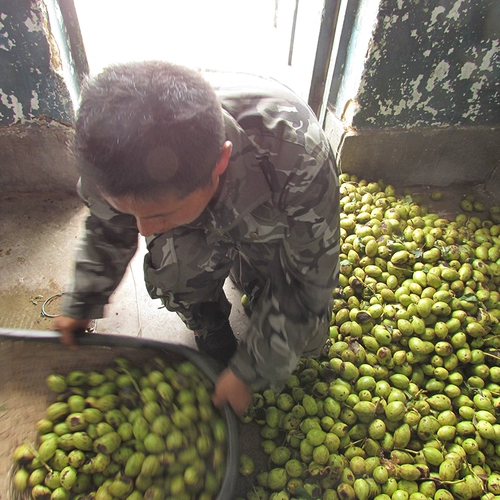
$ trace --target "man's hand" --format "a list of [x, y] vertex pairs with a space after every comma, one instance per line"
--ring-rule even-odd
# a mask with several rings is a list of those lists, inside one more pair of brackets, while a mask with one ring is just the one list
[[227, 402], [230, 404], [234, 412], [239, 416], [243, 415], [253, 401], [253, 393], [251, 387], [246, 383], [240, 379], [227, 367], [220, 375], [217, 381], [216, 381], [214, 394], [212, 399], [215, 406], [220, 407]]
[[62, 334], [61, 343], [68, 346], [73, 347], [77, 345], [74, 334], [76, 332], [85, 330], [90, 324], [91, 320], [85, 319], [76, 319], [64, 316], [59, 316], [54, 319], [50, 329], [59, 331]]

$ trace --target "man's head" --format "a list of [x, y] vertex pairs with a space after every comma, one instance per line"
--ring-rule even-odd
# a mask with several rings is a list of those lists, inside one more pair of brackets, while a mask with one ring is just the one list
[[81, 173], [91, 178], [108, 201], [117, 209], [135, 215], [141, 234], [147, 235], [166, 231], [179, 225], [189, 223], [202, 212], [215, 192], [219, 178], [227, 166], [232, 145], [225, 141], [225, 136], [222, 109], [214, 90], [197, 71], [166, 62], [152, 61], [111, 66], [96, 77], [88, 81], [83, 91], [76, 126], [74, 149]]
[[159, 61], [152, 61], [111, 66], [96, 77], [88, 81], [82, 92], [81, 104], [76, 125], [74, 148], [82, 173], [91, 177], [103, 192], [115, 197], [127, 196], [146, 201], [174, 193], [179, 199], [211, 183], [211, 175], [221, 154], [225, 138], [222, 109], [214, 91], [198, 72], [181, 66]]

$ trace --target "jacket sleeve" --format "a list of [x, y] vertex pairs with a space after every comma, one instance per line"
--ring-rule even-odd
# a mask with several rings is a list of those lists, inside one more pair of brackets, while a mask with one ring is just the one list
[[90, 211], [85, 223], [85, 227], [78, 244], [76, 252], [73, 280], [63, 298], [61, 314], [77, 319], [93, 319], [103, 317], [105, 305], [123, 277], [129, 262], [137, 250], [138, 238], [138, 230], [133, 217], [116, 211], [104, 200], [95, 187], [83, 179], [79, 179], [78, 190], [80, 196]]
[[286, 187], [285, 208], [288, 218], [288, 231], [269, 269], [269, 279], [253, 311], [249, 327], [244, 339], [230, 365], [235, 374], [247, 382], [259, 386], [269, 386], [276, 389], [282, 387], [295, 368], [300, 357], [319, 354], [327, 337], [331, 314], [332, 290], [337, 284], [339, 247], [339, 205], [338, 182], [334, 158], [330, 154], [318, 169], [318, 160], [306, 155], [300, 171], [294, 175]]

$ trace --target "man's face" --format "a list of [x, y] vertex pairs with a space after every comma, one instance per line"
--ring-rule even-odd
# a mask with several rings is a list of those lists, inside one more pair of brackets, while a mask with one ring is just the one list
[[135, 217], [138, 229], [143, 236], [149, 236], [166, 232], [176, 227], [190, 223], [198, 218], [211, 200], [217, 188], [218, 182], [218, 177], [212, 185], [196, 190], [184, 198], [180, 199], [174, 196], [168, 196], [158, 201], [143, 201], [137, 200], [131, 197], [114, 197], [104, 194], [103, 195], [110, 205], [120, 212], [132, 215]]
[[115, 197], [102, 193], [103, 197], [107, 200], [110, 205], [120, 212], [132, 215], [136, 218], [137, 226], [141, 234], [146, 237], [166, 232], [176, 227], [191, 223], [199, 217], [214, 195], [219, 184], [220, 177], [225, 171], [228, 165], [232, 149], [231, 141], [226, 141], [223, 146], [219, 160], [212, 172], [210, 185], [196, 190], [184, 198], [180, 199], [174, 195], [169, 195], [158, 201], [143, 201], [130, 197]]

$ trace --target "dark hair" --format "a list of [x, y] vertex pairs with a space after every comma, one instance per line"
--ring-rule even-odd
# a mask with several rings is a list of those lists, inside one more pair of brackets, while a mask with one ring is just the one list
[[77, 121], [73, 147], [81, 173], [88, 176], [106, 193], [113, 196], [130, 196], [146, 200], [173, 193], [180, 198], [211, 183], [211, 174], [220, 156], [225, 138], [222, 109], [214, 90], [199, 72], [182, 66], [160, 61], [149, 61], [110, 66], [94, 78], [88, 80], [83, 89]]

